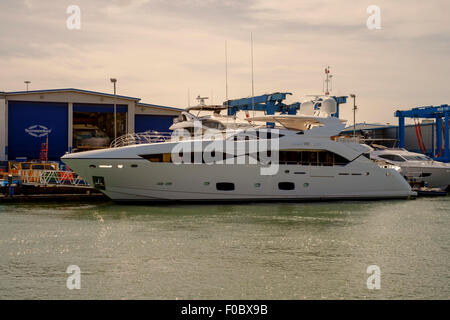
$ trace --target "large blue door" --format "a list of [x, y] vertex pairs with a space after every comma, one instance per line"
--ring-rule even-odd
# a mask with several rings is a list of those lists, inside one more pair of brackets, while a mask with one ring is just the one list
[[48, 135], [48, 156], [50, 160], [57, 160], [68, 151], [68, 107], [67, 103], [36, 102], [18, 101], [8, 101], [8, 159], [13, 160], [19, 157], [25, 157], [30, 160], [35, 159], [39, 159], [41, 143], [45, 142]]
[[173, 120], [176, 116], [171, 116], [149, 115], [144, 115], [137, 114], [135, 117], [135, 131], [136, 133], [148, 131], [152, 130], [162, 132], [170, 132], [169, 127], [173, 124]]

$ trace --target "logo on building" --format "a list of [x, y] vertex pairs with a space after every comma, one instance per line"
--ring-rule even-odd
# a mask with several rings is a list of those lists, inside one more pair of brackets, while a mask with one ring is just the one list
[[34, 125], [25, 129], [25, 132], [34, 137], [42, 137], [47, 136], [50, 132], [51, 134], [52, 129], [48, 129], [48, 128], [42, 125]]

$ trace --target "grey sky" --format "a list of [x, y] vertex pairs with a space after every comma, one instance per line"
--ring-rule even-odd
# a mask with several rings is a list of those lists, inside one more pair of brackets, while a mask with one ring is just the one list
[[[316, 0], [297, 1], [229, 0], [90, 0], [1, 0], [0, 5], [0, 91], [24, 90], [23, 80], [32, 80], [31, 89], [72, 87], [111, 92], [110, 77], [117, 77], [119, 94], [142, 97], [145, 102], [182, 107], [186, 107], [188, 88], [191, 93], [191, 104], [197, 94], [213, 96], [213, 103], [221, 103], [225, 98], [224, 41], [228, 41], [229, 81], [229, 98], [248, 97], [251, 93], [250, 56], [250, 31], [254, 38], [255, 92], [259, 94], [280, 91], [293, 92], [292, 101], [304, 100], [305, 95], [321, 93], [324, 68], [329, 64], [334, 75], [333, 94], [357, 93], [358, 120], [370, 122], [392, 122], [394, 108], [449, 103], [450, 97], [447, 81], [450, 69], [450, 24], [446, 22], [450, 7], [448, 0], [421, 1], [401, 0], [378, 1]], [[381, 30], [367, 30], [367, 7], [373, 3], [381, 8]], [[66, 8], [73, 4], [81, 7], [81, 30], [68, 30]], [[351, 103], [343, 108], [342, 117], [351, 119]]]

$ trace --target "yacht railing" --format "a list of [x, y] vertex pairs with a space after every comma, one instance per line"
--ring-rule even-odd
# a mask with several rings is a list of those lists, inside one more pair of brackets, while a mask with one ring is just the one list
[[171, 133], [167, 132], [163, 132], [147, 131], [149, 132], [135, 133], [130, 133], [119, 137], [113, 140], [110, 145], [111, 148], [115, 148], [133, 145], [140, 144], [146, 144], [163, 142], [167, 141], [171, 139]]
[[360, 144], [364, 143], [364, 138], [360, 137], [353, 137], [339, 136], [335, 138], [336, 143], [337, 142], [346, 143], [355, 143]]

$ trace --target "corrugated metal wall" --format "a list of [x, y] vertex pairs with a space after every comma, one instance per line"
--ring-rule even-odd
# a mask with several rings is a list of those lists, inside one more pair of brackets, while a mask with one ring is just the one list
[[[422, 123], [420, 126], [422, 134], [423, 141], [425, 145], [427, 152], [432, 152], [433, 144], [436, 149], [435, 125], [432, 123]], [[405, 128], [405, 148], [410, 151], [421, 152], [418, 141], [415, 126], [413, 125], [406, 125]], [[366, 133], [367, 131], [370, 138], [383, 139], [398, 139], [398, 127], [389, 127], [382, 129], [375, 129], [377, 130], [370, 129], [364, 130]], [[398, 140], [395, 145], [398, 147]], [[389, 144], [385, 145], [393, 146]]]
[[68, 149], [68, 103], [14, 101], [8, 101], [8, 159], [13, 160], [19, 157], [25, 157], [28, 159], [39, 159], [41, 143], [45, 141], [48, 134], [49, 150], [48, 157], [52, 160], [58, 160]]

